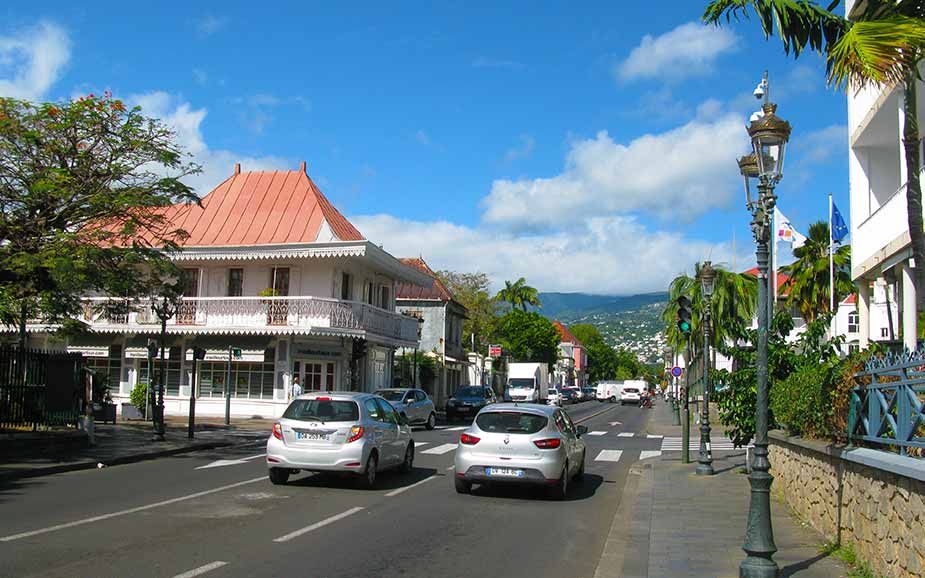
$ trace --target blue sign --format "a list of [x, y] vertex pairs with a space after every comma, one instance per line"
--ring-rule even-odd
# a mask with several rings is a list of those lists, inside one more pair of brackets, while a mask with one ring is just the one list
[[681, 377], [682, 373], [682, 369], [678, 366], [674, 366], [671, 370], [671, 375], [676, 378], [677, 378]]

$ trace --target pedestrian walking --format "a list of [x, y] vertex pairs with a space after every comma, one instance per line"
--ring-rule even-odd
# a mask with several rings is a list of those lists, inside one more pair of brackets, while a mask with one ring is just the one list
[[300, 380], [299, 376], [294, 376], [291, 391], [291, 397], [294, 398], [300, 396], [303, 392], [302, 388], [300, 384]]

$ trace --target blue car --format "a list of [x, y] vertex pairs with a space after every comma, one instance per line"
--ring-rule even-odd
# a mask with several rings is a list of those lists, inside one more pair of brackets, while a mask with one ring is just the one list
[[482, 408], [497, 401], [494, 391], [490, 387], [484, 386], [464, 386], [457, 390], [455, 394], [446, 402], [445, 408], [447, 420], [451, 420], [463, 417], [475, 416]]

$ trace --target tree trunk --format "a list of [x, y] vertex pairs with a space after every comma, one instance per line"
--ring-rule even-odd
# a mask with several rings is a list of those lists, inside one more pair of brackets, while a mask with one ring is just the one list
[[925, 312], [925, 227], [923, 227], [923, 211], [920, 180], [920, 146], [917, 113], [917, 77], [916, 72], [917, 66], [913, 66], [905, 84], [904, 113], [904, 128], [903, 141], [908, 177], [906, 190], [907, 202], [907, 214], [914, 267], [914, 283], [916, 290], [916, 304], [917, 312]]

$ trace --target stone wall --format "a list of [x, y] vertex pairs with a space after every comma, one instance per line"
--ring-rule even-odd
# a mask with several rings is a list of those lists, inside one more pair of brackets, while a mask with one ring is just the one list
[[848, 449], [819, 442], [789, 437], [772, 431], [770, 451], [775, 494], [781, 495], [802, 518], [829, 539], [851, 547], [876, 575], [891, 578], [925, 576], [925, 473], [925, 460], [904, 457], [869, 449]]

